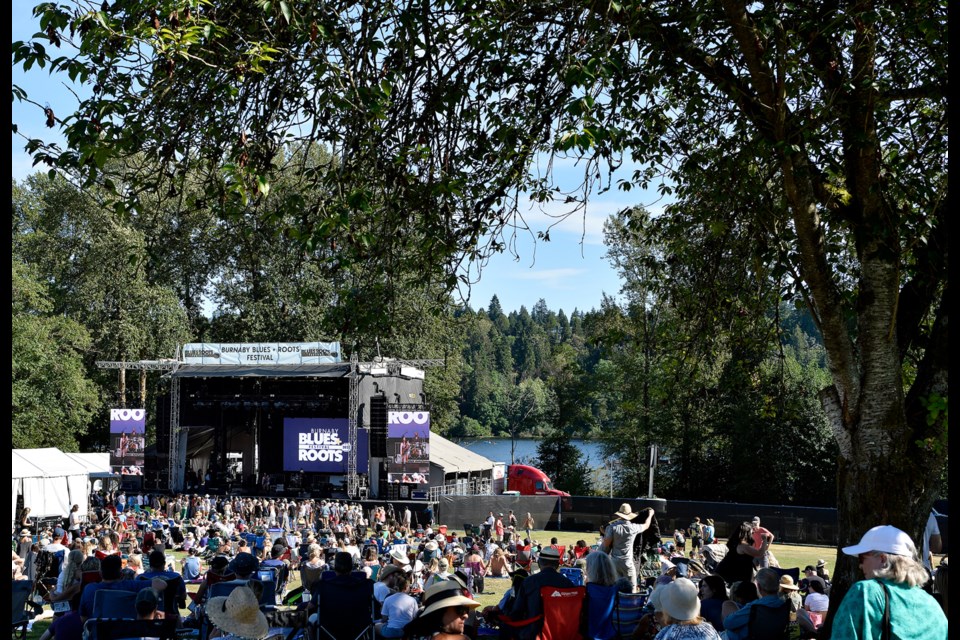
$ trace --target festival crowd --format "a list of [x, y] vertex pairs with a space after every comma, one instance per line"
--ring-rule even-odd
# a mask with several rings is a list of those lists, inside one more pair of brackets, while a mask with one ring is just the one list
[[[55, 609], [55, 619], [41, 640], [84, 640], [84, 623], [96, 617], [97, 591], [137, 592], [133, 614], [139, 620], [174, 619], [180, 629], [196, 629], [202, 640], [217, 637], [258, 640], [292, 629], [335, 628], [339, 621], [328, 619], [331, 602], [356, 590], [370, 589], [369, 612], [362, 600], [341, 607], [342, 623], [369, 615], [376, 638], [463, 640], [486, 636], [535, 640], [548, 627], [553, 637], [659, 640], [829, 637], [841, 639], [947, 638], [947, 560], [935, 568], [926, 566], [909, 535], [891, 526], [876, 526], [843, 553], [857, 558], [864, 577], [849, 590], [825, 628], [831, 582], [823, 559], [796, 576], [779, 566], [770, 548], [775, 536], [756, 519], [731, 524], [726, 542], [718, 540], [713, 520], [696, 518], [664, 542], [653, 510], [621, 505], [594, 545], [582, 540], [570, 547], [532, 538], [536, 529], [532, 514], [490, 513], [482, 526], [461, 536], [436, 522], [429, 507], [418, 520], [407, 505], [395, 510], [392, 504], [368, 508], [348, 501], [199, 495], [123, 494], [93, 496], [91, 517], [83, 518], [75, 507], [57, 525], [40, 529], [24, 508], [13, 539], [13, 579], [34, 581], [34, 594]], [[510, 581], [500, 603], [482, 608], [476, 598], [490, 579]], [[232, 585], [228, 595], [219, 595], [218, 582]]]

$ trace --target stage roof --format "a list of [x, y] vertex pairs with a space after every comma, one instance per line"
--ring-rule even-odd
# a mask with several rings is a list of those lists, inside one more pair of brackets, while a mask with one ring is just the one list
[[461, 473], [485, 471], [491, 470], [494, 466], [494, 462], [459, 445], [431, 431], [430, 438], [430, 462], [443, 468], [444, 473]]
[[320, 363], [318, 364], [274, 364], [265, 366], [251, 365], [200, 365], [182, 364], [168, 374], [173, 377], [342, 377], [350, 376], [351, 363]]

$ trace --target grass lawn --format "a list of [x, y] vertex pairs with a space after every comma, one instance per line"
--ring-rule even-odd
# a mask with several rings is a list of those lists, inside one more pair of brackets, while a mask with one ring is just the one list
[[[828, 568], [831, 572], [836, 552], [835, 547], [789, 545], [775, 544], [770, 548], [782, 568], [797, 567], [802, 568], [807, 565], [816, 565], [818, 559], [826, 559]], [[554, 531], [533, 531], [533, 539], [547, 545], [552, 537], [558, 538], [558, 544], [569, 547], [575, 545], [577, 540], [585, 540], [588, 545], [595, 544], [599, 536], [595, 533]], [[485, 606], [498, 604], [503, 595], [510, 585], [510, 578], [493, 578], [485, 578], [484, 593], [474, 595]], [[458, 536], [463, 534], [463, 530], [457, 530]]]

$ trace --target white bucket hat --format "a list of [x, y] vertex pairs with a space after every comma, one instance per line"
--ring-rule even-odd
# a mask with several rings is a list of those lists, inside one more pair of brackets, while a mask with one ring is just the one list
[[661, 600], [663, 611], [675, 620], [680, 621], [692, 620], [700, 614], [700, 602], [698, 596], [698, 588], [693, 582], [686, 578], [678, 578], [662, 588]]

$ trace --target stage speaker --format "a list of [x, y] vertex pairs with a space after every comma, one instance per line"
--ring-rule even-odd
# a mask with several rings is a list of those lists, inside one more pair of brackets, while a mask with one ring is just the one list
[[387, 398], [378, 394], [370, 398], [370, 457], [387, 457]]

